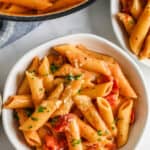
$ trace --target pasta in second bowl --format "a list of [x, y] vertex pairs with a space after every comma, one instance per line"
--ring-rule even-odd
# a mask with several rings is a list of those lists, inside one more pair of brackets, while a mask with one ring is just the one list
[[[139, 69], [132, 59], [119, 48], [105, 39], [89, 34], [76, 34], [51, 41], [32, 50], [20, 59], [11, 71], [7, 79], [4, 91], [3, 100], [4, 98], [3, 121], [4, 129], [10, 141], [17, 150], [28, 150], [32, 149], [28, 145], [35, 147], [39, 150], [42, 150], [54, 148], [58, 148], [56, 139], [61, 136], [61, 144], [58, 144], [69, 150], [89, 150], [89, 148], [99, 148], [103, 150], [112, 150], [116, 149], [116, 144], [119, 150], [135, 149], [145, 129], [148, 116], [148, 97], [143, 77]], [[19, 118], [20, 127], [17, 127], [13, 115], [13, 111], [8, 109], [15, 109], [15, 117]], [[18, 86], [22, 80], [23, 81], [18, 90]], [[33, 112], [28, 110], [32, 107]], [[23, 79], [23, 75], [25, 72], [25, 78]], [[67, 142], [66, 147], [63, 145]], [[133, 105], [134, 107], [134, 113], [133, 113]], [[20, 134], [22, 132], [24, 137]]]
[[[150, 61], [148, 52], [145, 51], [147, 50], [143, 50], [146, 49], [149, 51], [149, 47], [147, 47], [146, 40], [148, 37], [148, 35], [149, 27], [142, 27], [142, 24], [146, 24], [144, 21], [144, 23], [140, 21], [141, 19], [139, 18], [143, 18], [145, 20], [146, 20], [149, 22], [148, 16], [149, 18], [148, 12], [146, 16], [145, 14], [145, 19], [142, 17], [142, 12], [144, 15], [144, 11], [146, 7], [146, 2], [147, 2], [148, 5], [148, 1], [143, 1], [139, 0], [138, 1], [134, 0], [130, 1], [124, 0], [111, 0], [110, 12], [113, 29], [116, 36], [118, 40], [121, 45], [136, 61], [140, 62], [145, 65], [149, 67], [150, 67]], [[135, 2], [131, 4], [134, 6], [130, 6], [128, 9], [133, 12], [129, 14], [126, 10], [122, 13], [121, 10], [121, 2]], [[137, 50], [137, 46], [139, 45], [139, 40], [142, 42], [142, 45], [140, 45], [140, 50]], [[145, 2], [144, 6], [141, 7], [144, 7], [140, 9], [139, 3], [143, 3]], [[138, 39], [139, 39], [137, 42], [133, 42], [133, 37], [135, 41], [137, 40], [135, 39], [138, 35]], [[140, 15], [134, 13], [137, 12], [137, 8], [138, 8], [140, 12]], [[140, 36], [139, 32], [140, 30], [142, 34]], [[145, 29], [145, 31], [142, 31], [142, 29]], [[136, 33], [137, 35], [135, 35], [135, 31], [136, 29]], [[140, 61], [138, 57], [140, 57], [141, 60]], [[143, 36], [144, 38], [144, 43], [143, 40]], [[137, 29], [138, 27], [138, 31]], [[133, 30], [133, 34], [132, 32]], [[132, 43], [131, 41], [132, 39]]]

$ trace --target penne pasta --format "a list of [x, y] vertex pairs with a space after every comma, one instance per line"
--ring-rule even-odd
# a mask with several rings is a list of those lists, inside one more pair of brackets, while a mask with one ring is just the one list
[[137, 23], [133, 29], [133, 30], [130, 37], [129, 41], [131, 49], [136, 55], [139, 55], [140, 51], [141, 51], [142, 45], [147, 34], [149, 30], [150, 26], [150, 1], [148, 1], [146, 7], [145, 7], [143, 12], [141, 14], [137, 22]]
[[43, 80], [40, 78], [36, 76], [32, 73], [28, 72], [26, 72], [26, 77], [27, 77], [30, 88], [32, 95], [33, 102], [35, 106], [36, 106], [41, 103], [41, 102], [45, 95], [45, 91], [43, 83]]
[[[82, 83], [82, 80], [74, 80], [76, 81], [72, 81], [72, 83], [67, 87], [66, 88], [62, 96], [62, 99], [61, 99], [63, 102], [59, 109], [57, 110], [56, 111], [52, 116], [53, 117], [67, 114], [69, 113], [72, 107], [73, 103], [72, 99], [71, 97], [77, 93], [80, 89], [82, 85], [83, 81]], [[68, 93], [70, 93], [69, 95], [68, 97]]]
[[38, 72], [40, 76], [42, 76], [44, 86], [47, 91], [49, 91], [50, 90], [52, 86], [53, 76], [54, 75], [50, 74], [50, 65], [47, 57], [44, 57], [44, 58], [41, 63], [38, 69]]
[[122, 147], [125, 143], [126, 144], [128, 138], [130, 125], [131, 118], [131, 114], [133, 107], [133, 100], [129, 99], [130, 100], [127, 100], [123, 103], [119, 109], [118, 116], [117, 126], [118, 130], [117, 141], [117, 145], [118, 147]]
[[145, 42], [144, 47], [140, 53], [140, 59], [148, 58], [150, 54], [150, 34], [148, 35], [147, 36]]
[[64, 64], [59, 70], [54, 73], [54, 76], [57, 77], [62, 77], [60, 76], [67, 77], [69, 75], [71, 75], [75, 77], [76, 78], [80, 77], [81, 75], [84, 81], [83, 87], [85, 88], [86, 87], [91, 87], [93, 86], [92, 81], [96, 80], [96, 78], [98, 75], [96, 73], [87, 71], [82, 69], [76, 68], [75, 68], [72, 66], [68, 64]]
[[53, 113], [59, 108], [62, 103], [59, 99], [61, 93], [62, 91], [57, 89], [61, 88], [63, 91], [62, 86], [63, 85], [59, 85], [55, 90], [58, 92], [59, 91], [60, 93], [56, 93], [55, 91], [53, 92], [57, 94], [58, 95], [52, 96], [53, 99], [44, 100], [36, 109], [33, 114], [29, 117], [25, 123], [20, 126], [19, 129], [25, 131], [35, 131], [37, 130], [45, 124]]
[[109, 103], [106, 99], [99, 97], [98, 97], [96, 101], [98, 108], [100, 114], [103, 119], [111, 132], [113, 136], [116, 136], [117, 134], [117, 129], [114, 118], [113, 113], [111, 107]]
[[118, 14], [117, 12], [117, 16], [123, 25], [124, 25], [125, 29], [129, 35], [131, 34], [133, 27], [134, 29], [135, 23], [135, 22], [132, 16], [126, 13], [119, 12]]
[[113, 76], [114, 77], [117, 82], [118, 80], [119, 91], [120, 89], [120, 95], [127, 97], [136, 98], [137, 98], [137, 94], [136, 93], [125, 76], [122, 71], [119, 65], [120, 64], [115, 63], [117, 64], [109, 65], [109, 66]]
[[26, 8], [33, 9], [42, 10], [47, 9], [52, 6], [52, 3], [51, 3], [46, 0], [41, 0], [43, 1], [39, 0], [20, 0], [22, 1], [18, 0], [0, 0], [0, 2], [8, 3], [18, 5], [24, 7], [28, 7]]
[[23, 7], [16, 5], [10, 5], [9, 3], [10, 6], [3, 9], [2, 11], [8, 13], [10, 13], [15, 14], [13, 13], [18, 14], [24, 14], [29, 12], [29, 10], [24, 7]]
[[76, 119], [78, 123], [80, 130], [81, 137], [82, 137], [87, 140], [87, 141], [92, 143], [93, 142], [97, 143], [96, 142], [101, 144], [101, 147], [103, 144], [103, 146], [108, 142], [106, 138], [101, 131], [102, 130], [95, 131], [97, 130], [95, 130], [89, 125], [80, 119], [76, 116]]
[[10, 96], [6, 102], [4, 103], [3, 107], [5, 108], [12, 109], [27, 108], [33, 108], [33, 105], [32, 100], [30, 95], [18, 95], [14, 96]]
[[68, 130], [65, 132], [69, 148], [69, 150], [83, 150], [82, 143], [80, 135], [80, 130], [77, 122], [74, 116], [72, 116], [72, 118], [68, 126]]
[[77, 45], [77, 48], [81, 50], [82, 52], [86, 54], [90, 57], [100, 60], [102, 60], [109, 63], [114, 63], [115, 61], [115, 59], [111, 57], [104, 54], [101, 54], [97, 52], [93, 51], [91, 51], [85, 47], [86, 46], [79, 44], [81, 45]]
[[102, 97], [106, 96], [110, 93], [112, 89], [113, 84], [111, 81], [109, 82], [97, 85], [93, 86], [95, 87], [88, 88], [81, 90], [80, 94], [85, 95], [87, 95], [93, 99], [97, 97]]
[[[30, 94], [30, 90], [27, 78], [25, 77], [22, 82], [19, 88], [17, 93], [20, 95], [26, 94]], [[28, 69], [26, 69], [30, 72], [37, 73], [37, 69], [39, 65], [39, 58], [37, 57], [35, 57], [32, 62]]]
[[83, 2], [86, 2], [88, 0], [57, 0], [54, 4], [53, 6], [48, 9], [51, 13], [51, 11], [56, 11], [64, 9], [71, 7], [72, 7], [79, 4]]
[[[37, 132], [35, 131], [23, 131], [23, 134], [26, 141], [30, 146], [34, 147], [34, 146], [38, 147], [41, 146], [42, 142], [41, 144], [41, 140]], [[17, 113], [19, 120], [20, 125], [24, 124], [24, 123], [28, 118], [27, 114], [26, 113], [23, 109], [17, 109]]]
[[59, 53], [67, 57], [70, 62], [73, 66], [78, 67], [80, 66], [81, 68], [86, 69], [90, 71], [91, 71], [104, 74], [105, 75], [110, 75], [110, 71], [106, 63], [103, 61], [92, 58], [87, 55], [79, 50], [79, 49], [74, 46], [70, 45], [61, 45], [59, 46], [55, 46], [54, 49], [55, 50]]
[[77, 95], [76, 97], [75, 95], [73, 99], [76, 105], [83, 114], [84, 116], [88, 121], [96, 130], [100, 130], [101, 131], [103, 135], [110, 135], [110, 132], [103, 121], [101, 117], [98, 113], [96, 109], [92, 103], [91, 99], [89, 97], [82, 95]]
[[130, 11], [132, 15], [135, 19], [139, 19], [137, 18], [139, 17], [141, 13], [143, 8], [142, 7], [142, 1], [140, 0], [132, 0], [131, 7], [130, 6]]

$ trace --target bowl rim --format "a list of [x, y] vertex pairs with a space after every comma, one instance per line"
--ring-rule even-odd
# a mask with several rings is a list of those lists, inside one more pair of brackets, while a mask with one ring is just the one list
[[[11, 79], [11, 74], [12, 74], [14, 69], [16, 68], [19, 63], [29, 55], [30, 55], [39, 48], [41, 48], [45, 45], [49, 44], [50, 43], [54, 43], [58, 41], [61, 41], [67, 38], [72, 38], [77, 37], [88, 38], [86, 37], [93, 39], [99, 40], [99, 42], [106, 44], [104, 45], [109, 45], [111, 47], [116, 51], [119, 53], [128, 60], [131, 65], [132, 65], [136, 72], [138, 72], [138, 75], [143, 85], [145, 95], [146, 99], [147, 107], [147, 115], [145, 119], [145, 123], [142, 131], [138, 140], [135, 144], [135, 148], [137, 148], [145, 132], [148, 127], [148, 122], [147, 124], [149, 117], [149, 108], [150, 110], [149, 101], [148, 90], [146, 82], [143, 74], [139, 67], [132, 58], [131, 56], [130, 56], [118, 46], [110, 41], [104, 38], [103, 37], [88, 33], [77, 33], [79, 34], [74, 34], [65, 36], [51, 40], [40, 45], [30, 50], [21, 57], [15, 64], [11, 69], [9, 73], [8, 74], [5, 84], [3, 94], [3, 98], [6, 97], [7, 93], [5, 93], [6, 90], [9, 84], [9, 80]], [[7, 127], [5, 125], [6, 120], [5, 119], [5, 114], [7, 110], [2, 109], [2, 122], [5, 133], [6, 134], [9, 141], [13, 146], [17, 150], [19, 150], [16, 148], [18, 148], [9, 135], [9, 131], [7, 131]], [[39, 49], [38, 51], [40, 51]]]
[[[113, 14], [114, 16], [113, 12], [113, 8], [114, 4], [113, 2], [117, 1], [115, 0], [110, 0], [110, 18], [113, 31], [114, 35], [115, 33], [116, 38], [119, 43], [119, 44], [122, 48], [124, 50], [137, 62], [142, 64], [148, 67], [150, 67], [150, 59], [147, 59], [139, 60], [137, 56], [134, 54], [132, 52], [128, 47], [124, 41], [123, 40], [123, 44], [119, 36], [116, 31], [117, 31], [116, 28], [117, 28], [122, 31], [123, 33], [123, 28], [122, 30], [120, 25], [119, 28], [117, 27], [116, 27], [115, 23], [117, 23], [117, 19], [112, 16]], [[120, 33], [124, 36], [121, 36], [127, 38], [126, 35], [125, 35], [122, 33]]]
[[68, 8], [67, 10], [59, 12], [59, 11], [55, 13], [49, 14], [49, 13], [41, 15], [37, 15], [36, 17], [36, 15], [32, 16], [33, 15], [29, 16], [20, 16], [0, 14], [0, 18], [1, 20], [5, 19], [3, 20], [19, 21], [29, 22], [32, 21], [41, 21], [46, 20], [53, 19], [65, 16], [81, 10], [87, 7], [96, 1], [97, 0], [89, 0], [86, 2], [82, 3], [78, 6], [72, 8]]

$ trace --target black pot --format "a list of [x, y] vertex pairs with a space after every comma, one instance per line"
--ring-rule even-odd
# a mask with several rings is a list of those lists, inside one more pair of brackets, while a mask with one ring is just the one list
[[54, 13], [50, 13], [38, 15], [27, 16], [11, 15], [0, 14], [0, 20], [5, 20], [20, 21], [40, 21], [44, 20], [53, 19], [60, 17], [65, 16], [80, 10], [87, 7], [91, 4], [97, 0], [88, 0], [88, 1], [76, 7], [62, 11], [56, 12]]

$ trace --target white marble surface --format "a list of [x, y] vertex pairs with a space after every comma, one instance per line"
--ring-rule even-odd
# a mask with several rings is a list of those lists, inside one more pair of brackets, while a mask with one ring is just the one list
[[[61, 18], [55, 20], [47, 21], [42, 24], [37, 28], [30, 33], [25, 36], [14, 43], [2, 49], [0, 49], [0, 89], [2, 93], [4, 85], [8, 73], [11, 68], [22, 55], [32, 48], [33, 48], [47, 41], [55, 38], [61, 36], [68, 34], [83, 32], [93, 33], [104, 37], [117, 44], [119, 44], [118, 43], [113, 32], [110, 20], [109, 9], [109, 0], [97, 0], [97, 1], [94, 5], [87, 9], [81, 11], [77, 13]], [[2, 126], [2, 124], [0, 124], [0, 150], [14, 150], [13, 148], [7, 139], [4, 133]], [[150, 138], [150, 129], [147, 129], [143, 138], [140, 142], [139, 147], [135, 150], [149, 150], [150, 144], [149, 140]], [[148, 68], [140, 64], [139, 65], [144, 74], [145, 78], [147, 82], [147, 88], [149, 88], [150, 90], [150, 68]], [[150, 125], [150, 120], [149, 122], [149, 127]]]

